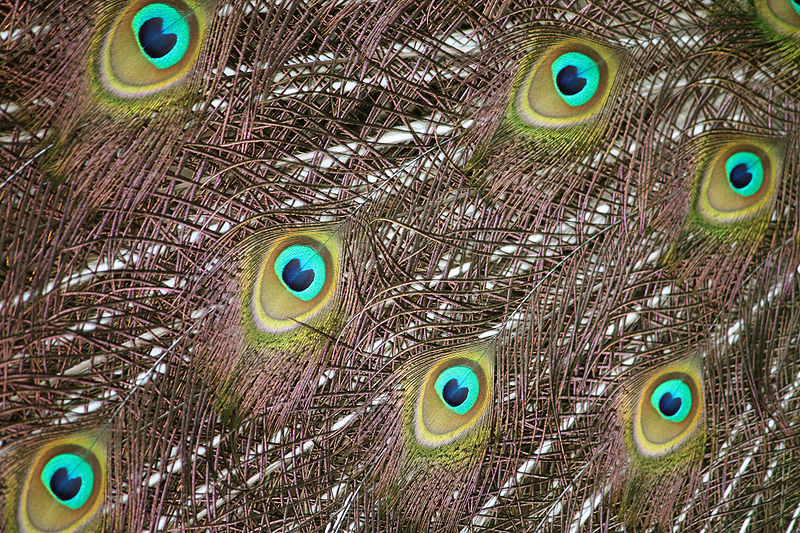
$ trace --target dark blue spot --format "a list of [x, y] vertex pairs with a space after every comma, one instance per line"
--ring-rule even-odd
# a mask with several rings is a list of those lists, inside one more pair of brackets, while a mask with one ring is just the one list
[[671, 393], [667, 392], [663, 394], [659, 401], [659, 408], [665, 416], [672, 416], [679, 411], [682, 402], [679, 397], [674, 397]]
[[75, 497], [78, 493], [81, 487], [82, 482], [80, 477], [70, 478], [67, 468], [63, 467], [56, 470], [50, 480], [50, 489], [57, 497], [63, 501], [68, 501]]
[[747, 165], [743, 163], [739, 163], [733, 167], [730, 173], [730, 182], [735, 188], [740, 189], [746, 187], [751, 181], [753, 177], [752, 173], [749, 172]]
[[152, 58], [157, 59], [167, 55], [173, 48], [177, 41], [177, 35], [172, 33], [164, 33], [163, 26], [163, 19], [159, 17], [155, 17], [149, 19], [143, 23], [138, 32], [138, 38], [145, 53]]
[[445, 385], [442, 392], [442, 396], [449, 405], [455, 407], [463, 403], [467, 398], [469, 391], [467, 387], [459, 387], [459, 383], [457, 379], [453, 378], [448, 381]]
[[309, 287], [314, 280], [315, 277], [313, 269], [301, 270], [301, 265], [299, 259], [295, 258], [287, 263], [282, 272], [282, 277], [285, 284], [292, 290], [296, 292], [301, 292]]
[[569, 96], [579, 93], [586, 85], [587, 81], [585, 77], [580, 77], [576, 66], [572, 65], [568, 65], [561, 69], [556, 76], [556, 83], [559, 90], [562, 94]]

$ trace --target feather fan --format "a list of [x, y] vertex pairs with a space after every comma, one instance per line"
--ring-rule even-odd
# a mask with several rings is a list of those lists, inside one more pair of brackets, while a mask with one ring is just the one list
[[790, 0], [642, 2], [638, 0], [505, 2], [177, 0], [49, 1], [0, 1], [0, 452], [0, 529], [11, 532], [172, 531], [391, 532], [800, 531], [800, 138], [800, 5]]

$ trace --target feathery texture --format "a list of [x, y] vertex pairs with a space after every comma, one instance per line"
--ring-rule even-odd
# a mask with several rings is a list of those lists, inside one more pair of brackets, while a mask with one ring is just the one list
[[800, 6], [789, 0], [703, 2], [577, 1], [505, 2], [132, 0], [26, 1], [0, 3], [0, 395], [0, 522], [4, 531], [326, 531], [693, 531], [800, 531], [800, 181], [795, 178], [800, 164]]

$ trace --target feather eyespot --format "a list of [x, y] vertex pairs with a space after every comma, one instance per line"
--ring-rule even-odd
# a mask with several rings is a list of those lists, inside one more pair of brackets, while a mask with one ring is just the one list
[[622, 417], [630, 420], [630, 437], [639, 455], [645, 457], [660, 457], [675, 451], [702, 431], [704, 411], [703, 388], [699, 369], [697, 363], [684, 361], [662, 367], [637, 381], [631, 396], [627, 399], [622, 408], [627, 411]]
[[743, 197], [749, 197], [761, 190], [764, 178], [764, 166], [760, 157], [752, 152], [740, 151], [732, 155], [726, 159], [725, 164], [726, 175], [731, 188], [734, 192]]
[[208, 7], [205, 2], [191, 2], [179, 0], [164, 0], [158, 3], [141, 0], [132, 3], [120, 13], [107, 30], [99, 35], [99, 52], [96, 60], [97, 76], [103, 88], [114, 97], [123, 99], [140, 98], [158, 94], [184, 80], [198, 58], [206, 28], [206, 18]]
[[692, 406], [692, 389], [681, 379], [670, 379], [659, 384], [653, 392], [650, 398], [651, 405], [661, 417], [672, 422], [680, 423], [687, 418]]
[[601, 116], [610, 96], [623, 58], [620, 52], [607, 46], [584, 39], [565, 39], [541, 53], [537, 52], [528, 58], [517, 89], [512, 108], [519, 121], [526, 126], [537, 128], [560, 128], [595, 122]]
[[706, 443], [706, 413], [702, 357], [695, 355], [658, 366], [621, 382], [614, 402], [619, 431], [613, 438], [613, 444], [608, 450], [609, 457], [621, 461], [612, 474], [621, 502], [620, 515], [626, 523], [637, 531], [655, 523], [665, 523], [671, 518], [674, 503], [692, 490], [693, 485], [698, 479], [697, 474]]
[[47, 462], [42, 470], [40, 478], [42, 483], [46, 488], [54, 500], [73, 510], [80, 508], [87, 502], [94, 486], [94, 474], [90, 463], [81, 456], [73, 453], [62, 453], [53, 457]]
[[132, 30], [140, 52], [145, 59], [159, 69], [166, 69], [175, 65], [184, 57], [189, 48], [192, 32], [183, 15], [173, 7], [162, 3], [153, 3], [143, 7], [135, 13], [131, 22]]
[[561, 99], [572, 107], [578, 107], [587, 103], [597, 92], [601, 79], [601, 74], [596, 62], [589, 56], [579, 52], [567, 52], [555, 58], [551, 65], [554, 85]]
[[736, 222], [750, 220], [767, 214], [774, 201], [780, 180], [783, 163], [783, 144], [771, 140], [752, 137], [745, 137], [735, 140], [719, 135], [713, 135], [703, 141], [703, 148], [700, 154], [700, 171], [696, 205], [696, 212], [703, 221], [716, 225], [728, 225]]
[[407, 388], [407, 401], [414, 407], [410, 411], [410, 425], [416, 442], [423, 447], [433, 448], [454, 442], [479, 429], [485, 420], [489, 409], [493, 383], [493, 354], [490, 348], [479, 346], [435, 355], [433, 361], [428, 361], [428, 370], [421, 379], [410, 379]]
[[340, 242], [335, 232], [298, 230], [289, 232], [269, 232], [261, 236], [247, 253], [249, 257], [247, 269], [246, 290], [246, 318], [250, 318], [257, 332], [274, 335], [286, 333], [307, 324], [319, 325], [331, 316], [337, 292], [339, 272]]
[[789, 37], [796, 37], [800, 36], [800, 6], [795, 0], [755, 0], [754, 5], [759, 18], [763, 24], [773, 31], [781, 35]]
[[274, 269], [276, 275], [284, 287], [292, 294], [301, 300], [306, 302], [317, 296], [325, 285], [326, 275], [326, 262], [320, 253], [308, 245], [291, 245], [282, 251], [275, 260]]
[[456, 365], [447, 368], [439, 374], [434, 383], [434, 387], [444, 405], [456, 414], [463, 415], [469, 412], [476, 402], [481, 392], [481, 388], [477, 373], [469, 366]]
[[92, 435], [61, 439], [43, 447], [27, 468], [18, 497], [18, 528], [24, 532], [69, 532], [81, 530], [97, 517], [102, 504], [106, 477], [105, 448], [102, 441]]

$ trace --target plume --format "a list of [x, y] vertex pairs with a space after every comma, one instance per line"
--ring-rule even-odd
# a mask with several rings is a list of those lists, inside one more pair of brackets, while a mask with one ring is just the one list
[[637, 0], [508, 2], [141, 0], [21, 1], [0, 3], [0, 379], [0, 530], [13, 532], [172, 531], [390, 532], [800, 531], [800, 179], [799, 5], [789, 0], [641, 2]]

